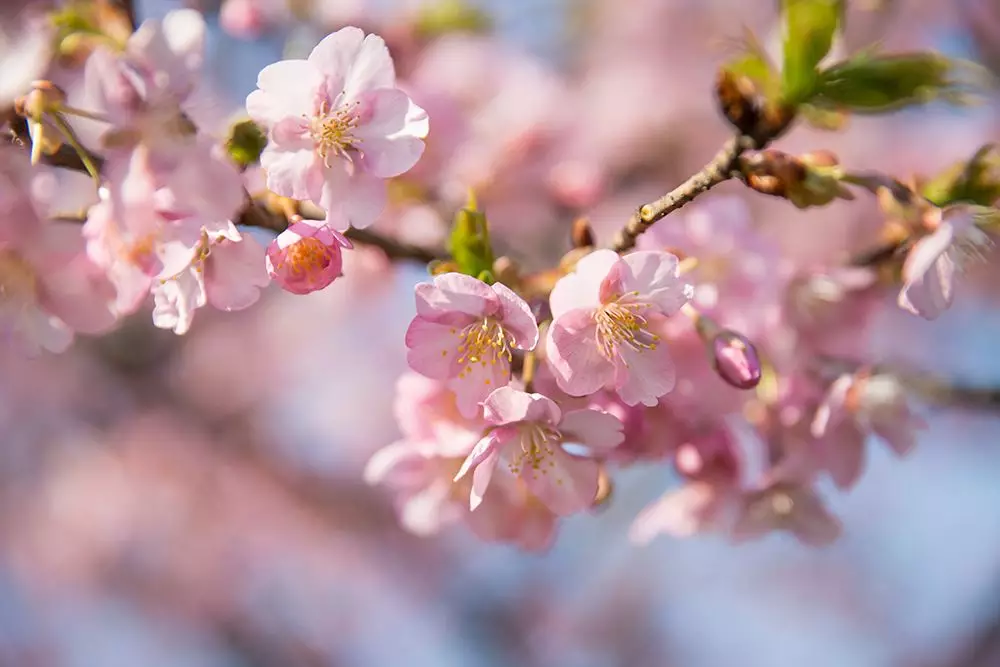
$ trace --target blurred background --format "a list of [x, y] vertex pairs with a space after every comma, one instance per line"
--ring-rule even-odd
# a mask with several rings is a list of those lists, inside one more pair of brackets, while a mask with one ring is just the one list
[[[999, 667], [1000, 650], [1000, 410], [923, 407], [930, 424], [914, 453], [902, 462], [873, 447], [863, 481], [851, 493], [826, 496], [844, 523], [844, 537], [827, 549], [809, 549], [783, 533], [737, 548], [719, 538], [659, 539], [642, 549], [627, 542], [628, 526], [638, 511], [672, 483], [663, 465], [617, 472], [614, 499], [602, 513], [568, 519], [549, 553], [528, 555], [508, 546], [481, 543], [459, 527], [423, 540], [400, 530], [389, 499], [361, 479], [367, 457], [398, 436], [392, 411], [394, 381], [405, 367], [402, 335], [412, 315], [412, 286], [426, 275], [421, 266], [391, 265], [374, 250], [349, 253], [346, 277], [322, 292], [297, 297], [271, 287], [257, 306], [234, 315], [202, 311], [185, 337], [152, 328], [147, 312], [106, 338], [80, 341], [65, 355], [27, 359], [0, 351], [0, 663], [4, 667], [622, 666], [745, 667]], [[378, 226], [415, 243], [440, 243], [450, 214], [473, 186], [502, 246], [535, 267], [567, 250], [568, 224], [585, 212], [605, 240], [638, 204], [665, 191], [704, 163], [729, 132], [712, 103], [712, 76], [746, 26], [777, 50], [775, 3], [753, 0], [479, 0], [462, 21], [489, 33], [454, 30], [439, 0], [229, 0], [223, 5], [199, 2], [212, 27], [203, 93], [221, 120], [237, 114], [261, 67], [286, 55], [302, 55], [327, 33], [350, 22], [387, 37], [404, 85], [431, 114], [432, 136], [412, 187], [433, 183], [433, 197], [398, 193]], [[1000, 136], [1000, 106], [990, 100], [972, 110], [931, 107], [879, 119], [854, 119], [841, 134], [797, 129], [777, 145], [790, 152], [829, 147], [851, 168], [879, 168], [899, 177], [935, 173]], [[1000, 386], [997, 270], [979, 266], [951, 312], [933, 324], [887, 309], [861, 331], [874, 356], [911, 362], [968, 386]], [[931, 48], [993, 66], [1000, 63], [1000, 2], [993, 0], [853, 1], [843, 52], [880, 40], [887, 50]], [[750, 194], [751, 213], [801, 262], [821, 261], [832, 246], [866, 247], [882, 220], [873, 202], [861, 199], [807, 212]], [[139, 18], [158, 17], [181, 3], [138, 1]], [[747, 195], [733, 182], [708, 197]]]

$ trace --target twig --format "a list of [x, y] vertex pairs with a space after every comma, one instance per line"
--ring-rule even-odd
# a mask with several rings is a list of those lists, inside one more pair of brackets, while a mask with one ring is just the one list
[[[47, 165], [86, 173], [88, 169], [80, 154], [71, 145], [63, 144], [53, 155], [42, 155], [41, 162]], [[31, 140], [27, 122], [23, 117], [12, 114], [7, 120], [8, 128], [7, 140], [11, 144], [20, 146], [30, 150]], [[103, 161], [101, 157], [88, 152], [87, 157], [98, 171], [103, 167]]]
[[739, 157], [745, 151], [752, 147], [753, 141], [747, 137], [739, 136], [730, 139], [708, 164], [677, 187], [657, 200], [640, 207], [629, 221], [617, 234], [611, 248], [617, 252], [628, 250], [634, 247], [637, 237], [646, 231], [650, 226], [670, 213], [682, 207], [713, 187], [729, 179]]

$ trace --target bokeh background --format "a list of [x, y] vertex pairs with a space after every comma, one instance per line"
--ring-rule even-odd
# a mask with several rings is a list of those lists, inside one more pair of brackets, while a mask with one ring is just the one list
[[[363, 484], [362, 469], [371, 453], [398, 436], [391, 412], [394, 380], [405, 367], [402, 334], [412, 314], [412, 286], [425, 275], [421, 266], [390, 265], [373, 250], [350, 255], [344, 280], [305, 298], [270, 289], [256, 307], [234, 314], [201, 312], [185, 337], [154, 329], [145, 313], [105, 339], [81, 340], [66, 354], [29, 360], [0, 351], [0, 665], [7, 667], [619, 666], [748, 667], [998, 667], [1000, 654], [1000, 410], [921, 406], [930, 423], [913, 455], [900, 462], [874, 446], [862, 482], [846, 496], [825, 488], [832, 509], [844, 519], [844, 536], [830, 548], [813, 550], [780, 533], [736, 548], [720, 538], [659, 539], [643, 549], [628, 544], [627, 529], [635, 514], [673, 482], [663, 466], [618, 472], [613, 502], [600, 514], [567, 520], [551, 552], [527, 555], [507, 546], [480, 543], [459, 527], [427, 540], [401, 531], [386, 495]], [[606, 239], [636, 205], [669, 188], [706, 161], [728, 132], [711, 103], [713, 73], [745, 26], [777, 49], [775, 2], [756, 0], [483, 0], [476, 5], [494, 22], [490, 35], [415, 36], [414, 26], [435, 2], [336, 0], [296, 3], [297, 17], [279, 0], [229, 1], [236, 9], [200, 2], [212, 26], [205, 99], [221, 118], [237, 113], [260, 68], [286, 54], [302, 54], [328, 32], [350, 22], [386, 35], [413, 96], [432, 112], [432, 137], [424, 170], [440, 183], [434, 205], [414, 205], [403, 195], [379, 223], [386, 232], [424, 243], [440, 242], [447, 216], [474, 184], [501, 245], [536, 267], [565, 251], [571, 217], [585, 212]], [[837, 135], [798, 128], [778, 145], [791, 152], [830, 147], [849, 168], [879, 168], [898, 176], [934, 173], [1000, 136], [999, 108], [992, 98], [975, 109], [926, 108], [879, 119], [857, 119]], [[916, 365], [967, 386], [1000, 387], [998, 274], [979, 267], [947, 316], [931, 324], [887, 309], [863, 335], [875, 357]], [[992, 65], [1000, 61], [1000, 3], [993, 0], [853, 1], [843, 53], [878, 40], [889, 50], [932, 48]], [[751, 214], [798, 257], [821, 259], [831, 246], [866, 247], [881, 219], [872, 201], [857, 200], [807, 212], [750, 195]], [[460, 119], [434, 113], [436, 96], [462, 99], [467, 111]], [[178, 3], [138, 2], [139, 18], [161, 16]], [[708, 197], [745, 196], [733, 182]]]

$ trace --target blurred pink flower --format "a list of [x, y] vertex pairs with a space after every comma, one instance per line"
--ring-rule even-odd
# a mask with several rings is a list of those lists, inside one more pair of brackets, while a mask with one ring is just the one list
[[924, 420], [911, 412], [904, 388], [898, 379], [888, 374], [870, 374], [865, 372], [843, 374], [832, 383], [812, 422], [811, 429], [813, 436], [819, 438], [834, 430], [842, 422], [854, 423], [864, 434], [874, 433], [886, 442], [898, 456], [907, 454], [915, 445], [916, 431], [926, 427]]
[[267, 286], [270, 280], [265, 268], [265, 250], [252, 236], [242, 235], [231, 222], [229, 229], [214, 235], [204, 234], [191, 264], [173, 277], [159, 280], [152, 290], [154, 298], [153, 322], [155, 326], [172, 330], [180, 336], [189, 330], [196, 309], [208, 304], [220, 310], [231, 311], [247, 308], [258, 300], [260, 289]]
[[945, 211], [935, 231], [916, 242], [908, 254], [903, 267], [903, 286], [898, 297], [898, 303], [901, 308], [929, 320], [935, 319], [952, 304], [953, 297], [953, 283], [956, 270], [968, 257], [977, 258], [982, 257], [982, 250], [993, 243], [988, 235], [977, 227], [974, 215], [965, 207], [956, 207]]
[[456, 273], [437, 275], [431, 283], [421, 283], [416, 288], [416, 316], [410, 324], [406, 334], [407, 358], [410, 367], [429, 378], [448, 381], [448, 386], [455, 392], [460, 413], [470, 418], [475, 416], [482, 401], [495, 389], [506, 385], [510, 380], [510, 366], [514, 350], [533, 350], [538, 341], [538, 327], [529, 307], [520, 296], [501, 283], [490, 286], [470, 276]]
[[245, 101], [251, 118], [268, 128], [270, 140], [261, 157], [261, 164], [267, 172], [267, 186], [277, 194], [301, 200], [313, 200], [327, 211], [329, 219], [362, 227], [373, 223], [385, 205], [386, 192], [382, 179], [397, 176], [411, 169], [421, 156], [428, 131], [427, 114], [396, 86], [393, 62], [382, 38], [348, 26], [326, 37], [313, 50], [307, 60], [286, 60], [269, 65], [260, 72], [256, 89]]
[[550, 303], [554, 321], [549, 331], [546, 349], [548, 362], [561, 388], [572, 396], [592, 394], [611, 382], [627, 406], [641, 403], [651, 406], [674, 387], [675, 378], [673, 364], [666, 345], [655, 331], [665, 317], [674, 314], [691, 298], [692, 287], [679, 279], [678, 259], [669, 253], [641, 251], [621, 257], [611, 250], [598, 250], [581, 259], [573, 272], [559, 280], [551, 294]]
[[603, 411], [588, 409], [563, 413], [552, 400], [539, 394], [530, 394], [507, 386], [493, 391], [483, 402], [485, 421], [493, 427], [479, 442], [463, 463], [455, 478], [460, 479], [473, 472], [470, 507], [473, 511], [481, 504], [499, 461], [503, 459], [512, 475], [520, 477], [535, 496], [556, 514], [566, 515], [587, 509], [594, 503], [598, 488], [598, 466], [594, 459], [570, 453], [563, 448], [564, 444], [584, 445], [592, 456], [599, 456], [619, 445], [624, 439], [622, 423], [616, 417]]
[[310, 224], [302, 220], [293, 223], [268, 246], [266, 254], [266, 266], [268, 274], [284, 289], [295, 294], [306, 294], [325, 288], [342, 275], [342, 249], [354, 247], [349, 240], [331, 226]]
[[806, 485], [776, 481], [763, 488], [745, 495], [732, 531], [733, 541], [740, 542], [757, 538], [776, 530], [782, 530], [790, 532], [803, 543], [813, 546], [827, 546], [840, 536], [841, 528], [839, 520], [831, 515], [813, 489]]

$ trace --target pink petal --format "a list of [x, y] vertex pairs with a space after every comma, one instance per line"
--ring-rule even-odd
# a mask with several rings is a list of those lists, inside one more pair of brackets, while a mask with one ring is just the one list
[[523, 466], [521, 477], [527, 486], [538, 499], [557, 515], [564, 516], [585, 510], [592, 506], [597, 495], [599, 471], [596, 461], [568, 454], [555, 443], [550, 460], [554, 465], [535, 470], [530, 466]]
[[505, 358], [495, 364], [486, 362], [474, 363], [464, 365], [459, 373], [457, 363], [453, 365], [450, 373], [452, 377], [448, 382], [448, 387], [455, 393], [456, 401], [456, 406], [462, 416], [468, 419], [476, 418], [480, 412], [480, 405], [494, 389], [507, 385], [510, 381], [510, 364]]
[[266, 183], [268, 189], [279, 195], [299, 200], [314, 200], [322, 196], [325, 187], [324, 172], [323, 163], [311, 149], [307, 150], [283, 151], [269, 145], [261, 155], [261, 165], [267, 173]]
[[384, 484], [394, 488], [406, 488], [422, 481], [426, 476], [429, 459], [420, 448], [416, 447], [412, 442], [403, 440], [395, 442], [375, 452], [366, 464], [363, 475], [365, 482], [370, 485]]
[[951, 304], [953, 297], [953, 280], [955, 269], [953, 262], [947, 253], [954, 240], [954, 228], [948, 224], [942, 224], [935, 232], [917, 242], [908, 254], [903, 267], [903, 275], [904, 285], [899, 294], [898, 303], [900, 307], [912, 313], [930, 320], [935, 319]]
[[499, 306], [497, 293], [480, 280], [467, 275], [453, 272], [435, 276], [432, 283], [422, 283], [417, 285], [415, 289], [417, 315], [433, 320], [447, 314], [462, 313], [476, 319], [496, 312]]
[[912, 416], [907, 419], [893, 420], [880, 420], [873, 422], [872, 429], [879, 437], [887, 443], [898, 456], [906, 456], [915, 446], [917, 439], [916, 429], [923, 428], [926, 424], [920, 419]]
[[357, 99], [365, 92], [382, 88], [391, 88], [395, 86], [395, 69], [390, 53], [383, 39], [376, 35], [371, 34], [366, 36], [352, 63], [343, 88], [345, 99], [349, 101]]
[[817, 438], [822, 437], [831, 423], [837, 423], [847, 416], [847, 408], [846, 404], [848, 393], [855, 383], [855, 376], [851, 374], [843, 374], [832, 383], [823, 401], [818, 408], [811, 424], [811, 434]]
[[629, 532], [629, 537], [632, 542], [641, 545], [647, 544], [660, 534], [666, 534], [678, 537], [688, 537], [711, 528], [717, 524], [731, 497], [716, 486], [706, 482], [691, 482], [676, 490], [666, 494], [640, 512], [633, 522]]
[[492, 478], [494, 471], [499, 460], [499, 455], [498, 451], [494, 450], [484, 459], [477, 465], [473, 474], [473, 480], [470, 495], [470, 511], [473, 511], [481, 505], [484, 496]]
[[226, 311], [240, 310], [250, 306], [258, 300], [261, 288], [267, 286], [270, 281], [265, 264], [265, 248], [250, 236], [246, 235], [240, 242], [225, 241], [214, 245], [204, 267], [206, 292], [209, 303], [214, 307]]
[[313, 116], [316, 92], [323, 80], [322, 74], [306, 60], [284, 60], [266, 66], [258, 75], [257, 89], [249, 95], [246, 101], [248, 115], [256, 122], [268, 127], [287, 117]]
[[621, 275], [621, 288], [623, 292], [639, 292], [627, 300], [653, 304], [663, 315], [672, 315], [693, 297], [693, 288], [679, 277], [678, 269], [679, 263], [677, 257], [666, 252], [650, 251], [632, 252], [621, 259], [627, 268]]
[[325, 179], [318, 202], [328, 214], [328, 225], [334, 220], [345, 220], [352, 226], [358, 228], [367, 227], [377, 219], [385, 207], [387, 200], [387, 191], [385, 181], [362, 171], [351, 174], [345, 170], [351, 166], [340, 160], [331, 168], [323, 170]]
[[650, 407], [657, 405], [659, 397], [670, 392], [675, 387], [676, 373], [669, 349], [661, 340], [654, 349], [635, 349], [625, 344], [619, 348], [619, 359], [615, 365], [614, 381], [616, 390], [624, 403], [630, 407], [640, 403]]
[[602, 282], [612, 267], [620, 259], [614, 251], [603, 249], [592, 252], [579, 260], [573, 272], [560, 279], [554, 287], [550, 295], [550, 307], [554, 320], [574, 309], [592, 309], [600, 305], [599, 295]]
[[472, 469], [480, 464], [491, 455], [494, 454], [503, 443], [505, 438], [510, 438], [510, 433], [503, 431], [500, 432], [494, 431], [489, 433], [480, 439], [465, 459], [453, 479], [456, 482], [463, 478]]
[[516, 347], [523, 350], [533, 350], [537, 344], [539, 335], [538, 326], [529, 306], [520, 296], [501, 283], [496, 283], [491, 287], [498, 297], [504, 329], [514, 335]]
[[835, 541], [840, 535], [842, 531], [840, 521], [830, 513], [812, 489], [804, 489], [799, 493], [794, 495], [795, 509], [790, 519], [789, 528], [799, 540], [808, 545], [818, 547], [827, 546]]
[[624, 441], [623, 424], [616, 416], [600, 410], [592, 409], [585, 409], [565, 413], [558, 427], [566, 442], [576, 442], [584, 445], [596, 452], [605, 452], [618, 446]]
[[205, 304], [204, 285], [195, 271], [187, 270], [170, 280], [154, 285], [152, 292], [154, 296], [153, 322], [158, 328], [171, 329], [176, 335], [184, 335], [189, 331], [196, 310]]
[[452, 376], [454, 363], [457, 358], [457, 348], [459, 340], [455, 328], [448, 324], [437, 323], [418, 316], [412, 320], [405, 335], [405, 344], [407, 348], [407, 362], [412, 369], [425, 376], [434, 379], [445, 380]]
[[562, 413], [554, 401], [540, 394], [523, 392], [509, 386], [505, 386], [492, 391], [483, 403], [484, 417], [487, 422], [496, 425], [505, 425], [525, 421], [537, 422], [553, 425], [558, 424]]
[[362, 165], [370, 173], [381, 178], [388, 178], [397, 176], [411, 169], [423, 153], [424, 145], [422, 138], [427, 135], [428, 123], [426, 112], [415, 104], [404, 92], [398, 89], [381, 89], [365, 95], [362, 101], [362, 123], [355, 132], [355, 136], [361, 140]]
[[866, 436], [853, 421], [842, 421], [831, 430], [826, 433], [821, 444], [823, 452], [823, 460], [824, 466], [837, 486], [844, 491], [855, 485], [863, 472]]
[[591, 310], [578, 309], [567, 312], [554, 321], [549, 330], [546, 348], [546, 360], [556, 379], [560, 389], [572, 396], [586, 396], [598, 391], [613, 380], [615, 372], [613, 364], [603, 356], [598, 346], [596, 326]]
[[348, 73], [356, 60], [364, 40], [364, 32], [357, 27], [347, 26], [327, 36], [316, 45], [308, 57], [308, 61], [325, 79], [324, 89], [330, 103], [343, 91]]

